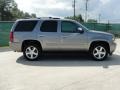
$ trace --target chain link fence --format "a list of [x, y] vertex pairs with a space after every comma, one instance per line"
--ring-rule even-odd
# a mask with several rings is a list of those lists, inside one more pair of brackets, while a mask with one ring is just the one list
[[6, 21], [8, 22], [0, 22], [0, 47], [3, 46], [8, 46], [9, 44], [9, 33], [14, 22], [9, 21], [11, 22]]
[[[91, 30], [103, 31], [113, 33], [116, 37], [120, 37], [120, 24], [118, 23], [114, 24], [106, 23], [81, 23]], [[9, 44], [9, 33], [14, 22], [8, 21], [10, 22], [7, 21], [5, 22], [0, 22], [0, 46], [8, 46]]]

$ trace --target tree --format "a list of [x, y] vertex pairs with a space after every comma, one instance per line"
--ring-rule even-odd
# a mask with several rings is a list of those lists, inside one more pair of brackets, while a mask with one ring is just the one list
[[31, 16], [30, 17], [29, 13], [25, 12], [24, 15], [25, 18], [30, 18]]
[[3, 21], [8, 21], [12, 20], [12, 21], [17, 19], [24, 18], [35, 18], [36, 16], [36, 14], [30, 14], [26, 12], [24, 12], [18, 9], [17, 3], [13, 0], [0, 0], [0, 20]]
[[79, 22], [84, 22], [84, 21], [81, 14], [76, 16], [75, 15], [75, 20], [74, 17], [72, 16], [65, 17], [66, 19], [70, 19], [78, 21]]
[[83, 17], [82, 19], [82, 15], [79, 15], [75, 17], [75, 20], [79, 22], [84, 22]]
[[36, 14], [32, 13], [31, 16], [32, 18], [36, 18], [37, 17]]
[[17, 5], [14, 1], [15, 0], [0, 0], [0, 16], [2, 21], [7, 20], [11, 20], [9, 19], [13, 18], [12, 13], [11, 12], [13, 8]]
[[88, 19], [88, 21], [86, 22], [91, 23], [97, 23], [97, 20], [93, 19]]

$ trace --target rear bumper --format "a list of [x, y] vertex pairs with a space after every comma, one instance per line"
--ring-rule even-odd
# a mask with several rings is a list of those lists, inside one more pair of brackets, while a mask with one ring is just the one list
[[116, 44], [117, 43], [113, 42], [111, 43], [110, 44], [110, 54], [112, 54], [116, 49]]
[[10, 48], [14, 51], [21, 52], [22, 51], [21, 48], [21, 44], [17, 42], [9, 42], [9, 44]]

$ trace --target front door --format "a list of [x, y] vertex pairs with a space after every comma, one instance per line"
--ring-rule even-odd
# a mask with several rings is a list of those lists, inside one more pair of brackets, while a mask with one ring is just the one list
[[82, 33], [82, 34], [77, 31], [78, 27], [81, 27], [79, 25], [74, 22], [70, 21], [61, 21], [61, 41], [60, 45], [62, 49], [67, 50], [81, 50], [86, 48], [87, 44], [87, 39], [88, 41], [87, 37], [87, 33], [83, 32], [85, 33]]

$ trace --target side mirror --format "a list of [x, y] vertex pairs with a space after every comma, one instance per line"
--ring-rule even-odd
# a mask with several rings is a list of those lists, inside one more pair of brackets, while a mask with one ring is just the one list
[[84, 34], [84, 30], [83, 29], [79, 27], [77, 30], [78, 32], [82, 34], [83, 32]]

